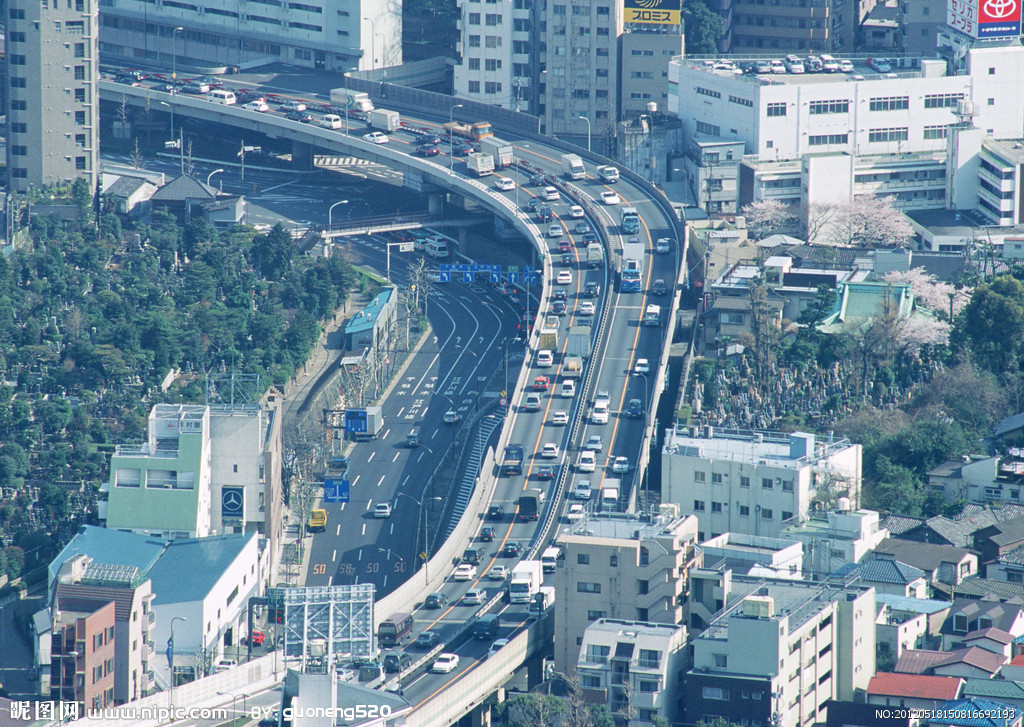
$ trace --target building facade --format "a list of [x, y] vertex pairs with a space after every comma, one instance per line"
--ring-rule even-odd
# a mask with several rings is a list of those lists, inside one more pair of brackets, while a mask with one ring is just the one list
[[95, 191], [99, 172], [99, 115], [98, 0], [75, 0], [69, 3], [44, 0], [9, 0], [6, 30], [7, 163], [8, 188], [20, 192], [82, 178], [88, 182], [90, 191]]
[[115, 606], [113, 602], [100, 599], [65, 597], [55, 601], [52, 617], [51, 667], [51, 699], [58, 702], [78, 702], [78, 715], [84, 715], [86, 709], [101, 709], [114, 705], [115, 661], [116, 656], [115, 635]]
[[811, 578], [820, 579], [835, 571], [845, 564], [858, 564], [889, 536], [888, 531], [879, 525], [879, 514], [875, 511], [863, 509], [854, 511], [837, 509], [822, 513], [814, 513], [808, 518], [784, 528], [781, 533], [782, 537], [799, 541], [804, 545], [804, 569]]

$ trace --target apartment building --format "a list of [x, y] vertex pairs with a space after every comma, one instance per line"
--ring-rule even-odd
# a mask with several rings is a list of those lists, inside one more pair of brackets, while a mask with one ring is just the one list
[[633, 515], [615, 514], [592, 517], [557, 536], [557, 542], [564, 552], [564, 563], [556, 572], [556, 621], [561, 625], [555, 635], [555, 668], [569, 674], [576, 669], [587, 625], [604, 618], [675, 625], [686, 624], [684, 606], [690, 568], [696, 564], [699, 554], [697, 546], [697, 518], [691, 515], [680, 517], [668, 506], [658, 517], [643, 519]]
[[212, 67], [245, 68], [279, 62], [305, 67], [343, 72], [350, 69], [368, 70], [402, 64], [402, 4], [375, 0], [341, 3], [324, 0], [304, 0], [300, 3], [281, 0], [194, 2], [165, 2], [155, 6], [151, 0], [120, 0], [105, 3], [100, 20], [100, 49], [106, 62], [155, 65], [170, 71], [189, 72]]
[[685, 723], [722, 717], [729, 722], [756, 727], [806, 727], [824, 721], [828, 700], [852, 700], [854, 693], [867, 687], [875, 669], [875, 639], [874, 635], [875, 591], [871, 587], [815, 584], [738, 576], [730, 579], [725, 596], [725, 606], [700, 635], [692, 639], [693, 667], [685, 677]]
[[846, 564], [858, 564], [889, 536], [888, 530], [880, 526], [878, 513], [870, 510], [833, 509], [825, 512], [817, 512], [805, 519], [784, 528], [781, 533], [782, 537], [802, 542], [804, 549], [804, 568], [811, 578], [821, 579]]
[[65, 597], [55, 601], [51, 626], [51, 683], [50, 698], [59, 703], [77, 702], [78, 715], [84, 715], [86, 709], [100, 709], [114, 705], [115, 659], [115, 604], [111, 600]]
[[629, 708], [636, 715], [629, 723], [638, 727], [653, 724], [657, 716], [674, 723], [678, 718], [677, 686], [685, 672], [687, 631], [685, 626], [602, 618], [586, 627], [576, 666], [577, 677], [589, 703], [604, 703], [613, 714]]
[[662, 455], [662, 489], [665, 501], [677, 504], [681, 512], [692, 512], [700, 521], [700, 541], [728, 532], [776, 537], [796, 519], [807, 519], [815, 498], [826, 500], [840, 492], [847, 504], [859, 502], [861, 485], [861, 446], [844, 439], [821, 440], [808, 433], [758, 432], [708, 428], [667, 430]]
[[98, 0], [73, 0], [65, 3], [52, 0], [11, 0], [7, 3], [6, 36], [7, 188], [18, 192], [82, 178], [88, 182], [90, 191], [96, 189], [99, 169], [98, 26]]
[[710, 570], [728, 568], [739, 574], [778, 578], [799, 579], [803, 578], [803, 547], [801, 543], [782, 538], [775, 538], [728, 532], [704, 541], [700, 545], [703, 555], [703, 569]]
[[723, 43], [729, 51], [749, 53], [764, 49], [779, 54], [788, 52], [805, 53], [809, 52], [848, 53], [853, 50], [856, 36], [860, 23], [875, 5], [875, 0], [854, 0], [848, 3], [843, 0], [781, 0], [769, 4], [755, 0], [735, 0], [723, 4], [722, 12], [727, 24], [727, 33]]

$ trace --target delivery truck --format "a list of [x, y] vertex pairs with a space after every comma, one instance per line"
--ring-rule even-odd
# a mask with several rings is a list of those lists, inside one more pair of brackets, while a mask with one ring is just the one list
[[558, 347], [558, 328], [552, 328], [542, 327], [540, 334], [540, 350], [546, 350], [555, 351]]
[[361, 409], [350, 409], [346, 411], [345, 420], [346, 430], [352, 439], [357, 440], [375, 439], [385, 425], [381, 406], [372, 406]]
[[601, 511], [608, 512], [613, 512], [618, 510], [619, 504], [619, 498], [621, 490], [621, 481], [616, 478], [606, 478], [602, 484], [600, 500], [599, 506]]
[[582, 160], [577, 154], [564, 154], [561, 156], [562, 166], [562, 170], [567, 179], [574, 180], [581, 180], [586, 178], [586, 171]]
[[569, 331], [568, 338], [567, 355], [575, 355], [586, 359], [590, 356], [592, 349], [592, 340], [591, 327], [587, 326], [572, 326]]
[[466, 162], [468, 169], [476, 173], [478, 177], [486, 176], [492, 174], [494, 169], [494, 159], [490, 154], [483, 152], [471, 152], [467, 157]]
[[549, 546], [542, 552], [541, 559], [542, 568], [544, 573], [552, 573], [556, 570], [558, 560], [561, 554], [561, 549], [556, 546]]
[[586, 256], [587, 265], [591, 268], [597, 268], [601, 266], [604, 260], [603, 249], [599, 242], [592, 242], [587, 245]]
[[484, 137], [479, 140], [481, 152], [488, 153], [493, 157], [495, 168], [503, 168], [511, 166], [514, 161], [514, 151], [513, 147], [510, 143], [492, 136], [490, 137]]
[[367, 124], [372, 129], [388, 133], [395, 131], [401, 128], [401, 123], [400, 114], [395, 111], [383, 109], [373, 109], [367, 115]]
[[331, 90], [330, 97], [332, 105], [342, 109], [346, 109], [357, 112], [368, 113], [374, 110], [374, 105], [367, 93], [347, 90], [343, 88]]
[[535, 617], [539, 617], [554, 604], [556, 595], [556, 589], [552, 586], [541, 586], [539, 590], [533, 595], [530, 601], [528, 609], [530, 616]]
[[493, 136], [492, 125], [488, 122], [465, 123], [459, 122], [444, 123], [442, 127], [447, 134], [458, 136], [476, 141], [480, 141], [484, 138]]
[[570, 378], [579, 378], [582, 376], [584, 361], [582, 357], [578, 355], [567, 355], [564, 360], [562, 371], [563, 377]]
[[525, 457], [525, 449], [522, 443], [512, 443], [505, 447], [504, 454], [501, 465], [501, 472], [505, 475], [518, 475], [522, 474], [523, 464]]
[[543, 490], [536, 488], [531, 488], [520, 496], [518, 504], [518, 518], [521, 522], [537, 520], [542, 506], [546, 498], [546, 494]]
[[539, 560], [527, 560], [519, 563], [513, 568], [509, 586], [509, 601], [514, 604], [529, 604], [534, 594], [540, 591], [542, 580], [542, 566]]

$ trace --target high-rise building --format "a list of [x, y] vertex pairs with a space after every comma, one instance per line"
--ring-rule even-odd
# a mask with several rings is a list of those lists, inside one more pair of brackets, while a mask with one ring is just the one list
[[119, 0], [105, 4], [101, 18], [101, 50], [105, 62], [143, 63], [181, 71], [203, 67], [247, 67], [278, 61], [303, 67], [342, 71], [352, 68], [368, 70], [402, 63], [402, 4], [376, 0], [343, 3], [336, 0], [304, 0], [298, 3], [281, 0], [203, 0], [188, 3], [166, 2], [156, 5], [150, 0]]
[[9, 189], [17, 191], [83, 178], [95, 189], [98, 175], [99, 120], [97, 31], [98, 27], [98, 0], [9, 0], [6, 34], [7, 92], [7, 160]]

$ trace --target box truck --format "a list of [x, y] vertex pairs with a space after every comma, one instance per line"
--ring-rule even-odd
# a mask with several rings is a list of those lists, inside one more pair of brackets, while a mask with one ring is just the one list
[[587, 245], [586, 256], [586, 262], [590, 268], [597, 268], [601, 266], [604, 260], [603, 249], [599, 242], [592, 242]]
[[490, 137], [484, 137], [479, 140], [481, 152], [490, 154], [493, 158], [495, 167], [500, 168], [508, 167], [512, 165], [514, 161], [514, 150], [512, 144], [492, 136]]
[[582, 160], [577, 154], [564, 154], [561, 156], [562, 166], [562, 170], [565, 176], [571, 180], [581, 180], [586, 178], [586, 171]]
[[660, 325], [661, 315], [661, 308], [657, 305], [647, 305], [644, 312], [642, 322], [644, 326], [656, 326]]
[[569, 331], [568, 337], [567, 354], [588, 358], [592, 350], [592, 340], [591, 327], [587, 326], [572, 326]]
[[369, 112], [367, 116], [367, 121], [369, 128], [388, 133], [395, 131], [401, 128], [401, 123], [400, 114], [395, 111], [383, 109], [374, 109]]
[[543, 490], [536, 488], [531, 488], [520, 496], [518, 504], [518, 519], [521, 521], [528, 521], [537, 520], [542, 506], [546, 498], [546, 494]]
[[343, 88], [331, 90], [330, 94], [331, 104], [340, 108], [358, 112], [368, 113], [374, 110], [374, 105], [367, 93], [347, 90]]
[[486, 176], [492, 174], [494, 169], [494, 159], [490, 154], [482, 152], [471, 152], [467, 157], [467, 167], [479, 177]]
[[509, 599], [511, 603], [530, 603], [532, 596], [540, 590], [542, 581], [542, 567], [540, 562], [527, 560], [521, 562], [514, 567], [512, 571], [509, 588]]

